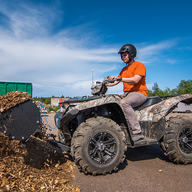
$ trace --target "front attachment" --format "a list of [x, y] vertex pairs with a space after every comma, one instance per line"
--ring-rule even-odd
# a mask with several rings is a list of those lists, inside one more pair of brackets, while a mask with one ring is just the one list
[[20, 140], [25, 140], [29, 138], [37, 129], [40, 122], [40, 113], [38, 108], [33, 100], [30, 99], [20, 103], [4, 112], [0, 115], [0, 132], [1, 132], [13, 139]]

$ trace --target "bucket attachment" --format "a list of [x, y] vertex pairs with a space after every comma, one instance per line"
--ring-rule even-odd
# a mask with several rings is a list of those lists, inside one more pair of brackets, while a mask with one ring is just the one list
[[10, 108], [6, 111], [1, 113], [0, 118], [0, 132], [1, 132], [13, 139], [20, 140], [26, 140], [33, 134], [34, 134], [38, 127], [40, 122], [40, 113], [38, 108], [34, 101], [30, 99], [29, 99], [25, 101], [16, 105], [16, 106]]

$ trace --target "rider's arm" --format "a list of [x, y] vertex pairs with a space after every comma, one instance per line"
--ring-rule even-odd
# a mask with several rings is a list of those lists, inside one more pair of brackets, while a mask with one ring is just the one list
[[[137, 84], [141, 79], [143, 77], [139, 75], [135, 75], [134, 77], [124, 78], [123, 77], [121, 81], [125, 83]], [[108, 86], [113, 86], [118, 84], [119, 82], [120, 84], [120, 81], [116, 81], [113, 83], [109, 83], [105, 85]], [[109, 80], [116, 79], [118, 78], [114, 76], [109, 76], [108, 78]]]
[[135, 75], [134, 77], [126, 78], [122, 78], [122, 82], [127, 83], [137, 84], [141, 79], [143, 77], [139, 75]]

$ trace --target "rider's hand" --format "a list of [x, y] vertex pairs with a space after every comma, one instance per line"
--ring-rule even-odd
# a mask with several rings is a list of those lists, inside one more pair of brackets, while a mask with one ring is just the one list
[[116, 77], [114, 76], [108, 76], [108, 79], [111, 80], [116, 79]]

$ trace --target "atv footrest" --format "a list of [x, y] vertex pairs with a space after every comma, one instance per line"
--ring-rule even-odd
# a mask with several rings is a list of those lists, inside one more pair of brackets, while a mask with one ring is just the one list
[[149, 145], [158, 144], [158, 143], [157, 139], [153, 139], [146, 137], [145, 136], [143, 140], [136, 141], [138, 142], [134, 142], [134, 146], [133, 147], [145, 146]]

